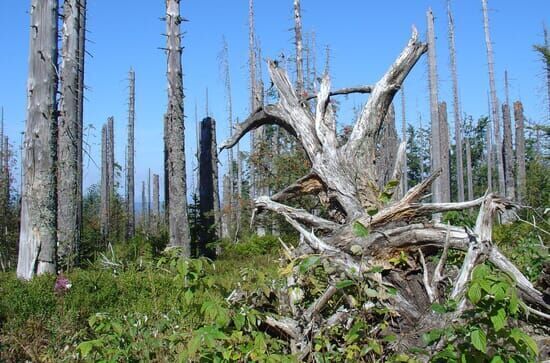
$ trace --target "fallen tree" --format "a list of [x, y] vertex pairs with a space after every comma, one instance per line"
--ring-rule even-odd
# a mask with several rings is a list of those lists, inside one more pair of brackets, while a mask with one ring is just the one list
[[[232, 147], [247, 133], [263, 125], [276, 124], [295, 136], [311, 162], [311, 172], [272, 197], [263, 196], [255, 199], [256, 212], [271, 211], [283, 216], [301, 235], [301, 242], [295, 249], [285, 248], [289, 262], [315, 256], [329, 266], [326, 283], [310, 304], [305, 304], [304, 293], [298, 266], [294, 266], [288, 275], [286, 287], [279, 296], [275, 314], [266, 319], [265, 324], [289, 341], [293, 353], [304, 359], [311, 353], [313, 341], [320, 332], [337, 325], [349, 325], [356, 315], [369, 307], [357, 307], [356, 298], [341, 292], [342, 281], [374, 280], [382, 286], [391, 287], [393, 295], [382, 303], [394, 313], [387, 328], [401, 336], [396, 352], [417, 344], [421, 334], [459, 318], [469, 305], [465, 295], [475, 266], [487, 261], [513, 278], [527, 309], [542, 320], [549, 320], [550, 307], [541, 292], [537, 291], [530, 282], [499, 250], [491, 241], [493, 222], [499, 213], [516, 207], [511, 201], [491, 193], [478, 199], [459, 203], [421, 203], [440, 171], [435, 171], [427, 179], [409, 190], [399, 199], [394, 191], [401, 177], [405, 145], [400, 145], [391, 182], [381, 189], [378, 182], [375, 153], [385, 118], [394, 96], [413, 67], [428, 48], [418, 38], [417, 30], [413, 29], [412, 37], [394, 63], [374, 86], [352, 88], [341, 91], [332, 91], [328, 74], [321, 79], [319, 94], [308, 99], [316, 101], [315, 113], [310, 110], [308, 100], [300, 98], [285, 71], [274, 62], [268, 61], [271, 79], [279, 94], [278, 103], [259, 107], [244, 122], [239, 124], [230, 139], [221, 146], [221, 150]], [[348, 140], [343, 144], [339, 143], [330, 96], [355, 92], [371, 94], [354, 125]], [[474, 208], [480, 209], [474, 229], [446, 225], [432, 221], [432, 215], [449, 211], [459, 211]], [[304, 211], [281, 203], [304, 194], [317, 194], [328, 211], [326, 219]], [[437, 318], [430, 307], [434, 302], [457, 301], [457, 309]], [[453, 270], [446, 262], [449, 253], [455, 249], [465, 253], [461, 267]], [[415, 266], [400, 269], [388, 262], [405, 253]], [[440, 258], [434, 265], [427, 262], [426, 255]]]

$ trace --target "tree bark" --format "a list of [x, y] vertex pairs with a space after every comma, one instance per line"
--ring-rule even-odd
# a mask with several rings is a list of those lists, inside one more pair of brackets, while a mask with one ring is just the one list
[[[257, 84], [256, 77], [257, 73], [256, 68], [257, 61], [256, 60], [256, 43], [255, 34], [254, 11], [254, 0], [249, 0], [249, 60], [248, 58], [249, 66], [249, 80], [250, 102], [249, 111], [251, 114], [258, 108], [257, 95], [257, 90], [256, 92]], [[256, 169], [254, 163], [250, 161], [249, 165], [250, 181], [250, 194], [251, 198], [255, 198], [257, 193], [257, 182]], [[257, 131], [250, 133], [250, 155], [251, 157], [256, 149]]]
[[447, 107], [446, 102], [441, 102], [439, 106], [438, 114], [440, 122], [439, 127], [440, 156], [442, 173], [440, 178], [441, 184], [442, 202], [450, 202], [451, 200], [450, 164], [450, 159], [449, 161], [450, 154], [449, 131], [447, 117]]
[[494, 71], [494, 61], [493, 50], [490, 35], [489, 20], [488, 13], [487, 0], [482, 0], [482, 5], [484, 22], [485, 42], [487, 51], [487, 55], [489, 75], [490, 94], [492, 118], [494, 130], [494, 142], [496, 147], [498, 180], [499, 193], [505, 193], [505, 180], [503, 156], [501, 151], [502, 149], [502, 144], [500, 130], [499, 103], [497, 98]]
[[126, 181], [127, 186], [126, 195], [127, 218], [126, 235], [127, 239], [134, 237], [135, 233], [135, 164], [134, 160], [135, 154], [134, 144], [135, 136], [135, 72], [130, 68], [129, 75], [129, 101], [127, 134], [127, 152]]
[[181, 58], [182, 53], [180, 23], [184, 20], [180, 15], [180, 0], [166, 0], [167, 43], [168, 63], [168, 108], [167, 112], [168, 134], [166, 135], [168, 156], [168, 181], [169, 211], [168, 215], [169, 225], [169, 247], [181, 247], [183, 256], [190, 256], [190, 236], [187, 213], [187, 197], [185, 159], [183, 90], [183, 78]]
[[448, 0], [448, 5], [447, 12], [448, 16], [449, 38], [449, 47], [451, 71], [452, 75], [453, 93], [453, 107], [454, 119], [456, 167], [457, 191], [457, 198], [458, 202], [464, 201], [464, 180], [463, 161], [462, 138], [462, 121], [460, 111], [460, 104], [458, 82], [456, 57], [455, 42], [455, 27], [450, 5], [450, 0]]
[[[438, 93], [438, 85], [435, 40], [434, 27], [434, 18], [431, 8], [427, 13], [427, 30], [428, 52], [428, 77], [429, 83], [431, 130], [431, 171], [438, 170], [442, 167], [441, 157], [440, 142], [439, 136], [441, 135], [440, 128]], [[434, 202], [443, 202], [443, 181], [441, 178], [433, 183], [432, 198]]]
[[391, 180], [393, 168], [396, 162], [397, 152], [399, 143], [397, 135], [395, 119], [395, 112], [393, 104], [391, 104], [387, 113], [381, 133], [378, 148], [376, 155], [377, 164], [377, 183], [379, 190], [383, 190], [386, 185]]
[[506, 197], [511, 200], [515, 200], [515, 191], [514, 168], [514, 154], [512, 142], [512, 135], [511, 114], [510, 109], [508, 104], [502, 105], [503, 123], [503, 147], [502, 151], [504, 160], [506, 188], [505, 193]]
[[304, 82], [303, 59], [303, 45], [302, 26], [301, 9], [301, 5], [300, 0], [294, 0], [294, 23], [295, 43], [296, 55], [295, 53], [296, 63], [296, 91], [299, 97], [302, 97], [304, 93]]
[[198, 253], [202, 256], [215, 257], [214, 251], [207, 249], [207, 244], [215, 241], [217, 237], [218, 226], [216, 226], [218, 217], [216, 209], [216, 204], [218, 201], [216, 197], [217, 181], [215, 176], [217, 167], [216, 160], [216, 156], [211, 152], [215, 150], [214, 139], [214, 132], [215, 128], [213, 119], [207, 116], [201, 123], [199, 166], [200, 183], [199, 188], [200, 214], [199, 220], [200, 222], [200, 227]]
[[82, 128], [79, 124], [78, 112], [79, 98], [79, 58], [79, 40], [80, 12], [77, 0], [65, 0], [63, 8], [62, 49], [62, 60], [60, 70], [60, 94], [58, 124], [58, 214], [57, 219], [58, 247], [58, 260], [66, 269], [71, 269], [75, 263], [80, 234], [78, 219], [79, 191], [79, 153], [81, 141], [80, 132]]
[[[87, 0], [78, 0], [79, 20], [78, 55], [78, 86], [77, 95], [78, 99], [77, 112], [77, 124], [79, 128], [78, 133], [79, 141], [77, 145], [78, 153], [77, 178], [78, 182], [77, 193], [78, 191], [77, 218], [77, 222], [80, 235], [82, 234], [83, 222], [83, 177], [84, 123], [84, 113], [85, 73], [86, 43], [86, 34]], [[76, 248], [78, 252], [80, 251], [80, 237]], [[76, 262], [78, 262], [80, 252], [76, 254]]]
[[100, 199], [100, 228], [103, 242], [105, 242], [107, 238], [108, 234], [109, 210], [108, 202], [109, 196], [108, 180], [107, 171], [108, 167], [107, 146], [108, 142], [107, 135], [107, 126], [103, 124], [102, 131], [101, 154], [101, 176]]
[[[227, 185], [228, 189], [226, 191], [226, 181], [224, 176], [223, 184], [224, 204], [223, 202], [224, 212], [225, 224], [227, 231], [222, 231], [222, 236], [227, 237], [229, 234], [228, 229], [235, 219], [234, 216], [237, 207], [235, 201], [236, 200], [234, 188], [235, 184], [235, 179], [234, 160], [233, 149], [228, 150], [228, 176], [229, 180]], [[230, 137], [233, 133], [233, 110], [231, 86], [231, 80], [229, 62], [229, 50], [227, 42], [224, 36], [223, 40], [222, 61], [224, 72], [225, 87], [226, 107]]]
[[525, 155], [524, 121], [523, 106], [520, 101], [516, 101], [514, 105], [515, 133], [516, 145], [516, 166], [517, 192], [518, 200], [521, 204], [525, 201], [526, 195], [526, 178]]
[[56, 234], [57, 204], [57, 172], [56, 168], [57, 154], [57, 117], [56, 94], [58, 80], [57, 75], [57, 0], [31, 0], [31, 32], [29, 50], [28, 99], [26, 128], [23, 161], [23, 192], [21, 204], [21, 220], [17, 277], [24, 279], [29, 279], [36, 275], [47, 273], [56, 273], [56, 252], [57, 238]]
[[[406, 109], [405, 88], [403, 83], [401, 90], [401, 100], [402, 122], [402, 129], [401, 131], [402, 135], [401, 142], [406, 144], [408, 144], [407, 137]], [[408, 158], [406, 150], [405, 151], [403, 161], [403, 172], [401, 180], [400, 194], [402, 197], [409, 188], [408, 183]]]

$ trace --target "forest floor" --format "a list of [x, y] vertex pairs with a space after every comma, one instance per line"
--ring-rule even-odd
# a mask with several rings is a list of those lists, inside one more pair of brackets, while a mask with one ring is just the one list
[[[295, 357], [288, 353], [288, 343], [262, 325], [262, 318], [274, 308], [269, 304], [275, 291], [283, 286], [285, 265], [281, 263], [282, 252], [277, 236], [260, 237], [252, 236], [235, 245], [224, 244], [222, 257], [213, 262], [203, 259], [183, 260], [172, 254], [154, 254], [152, 245], [146, 237], [139, 237], [129, 242], [118, 245], [83, 268], [76, 269], [60, 277], [49, 275], [38, 277], [29, 282], [20, 282], [13, 272], [0, 273], [0, 361], [12, 362], [28, 360], [39, 362], [87, 361], [126, 362], [151, 361], [161, 362], [186, 361], [296, 361]], [[494, 238], [499, 246], [538, 287], [548, 293], [548, 281], [543, 281], [541, 272], [548, 264], [547, 238], [530, 225], [520, 222], [511, 226], [495, 228]], [[242, 291], [254, 292], [263, 306], [232, 305], [227, 299], [236, 288]], [[349, 348], [341, 352], [342, 361], [353, 361], [353, 352], [347, 340], [342, 345]], [[380, 350], [375, 350], [380, 360], [397, 361], [399, 357], [384, 356], [384, 343], [380, 343]], [[284, 241], [292, 245], [292, 237], [287, 237]], [[321, 345], [315, 349], [324, 350]]]

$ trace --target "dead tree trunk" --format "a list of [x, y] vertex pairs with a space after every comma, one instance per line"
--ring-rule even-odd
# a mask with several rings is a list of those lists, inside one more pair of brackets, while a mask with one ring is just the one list
[[[258, 107], [257, 97], [256, 64], [257, 64], [255, 46], [256, 46], [254, 16], [254, 0], [249, 0], [249, 71], [250, 113], [253, 113]], [[255, 199], [257, 191], [257, 181], [256, 170], [254, 162], [249, 162], [250, 184], [250, 197]], [[250, 134], [250, 155], [251, 157], [256, 149], [257, 130], [255, 131]]]
[[[323, 77], [316, 101], [315, 113], [305, 109], [286, 72], [274, 62], [268, 61], [271, 79], [279, 94], [278, 102], [261, 107], [236, 127], [234, 135], [221, 146], [222, 150], [233, 146], [247, 133], [265, 124], [275, 124], [284, 128], [300, 142], [312, 166], [311, 172], [292, 185], [272, 197], [263, 196], [255, 200], [256, 213], [266, 210], [278, 213], [302, 235], [301, 243], [295, 250], [287, 250], [292, 261], [314, 255], [328, 263], [334, 272], [328, 272], [327, 291], [317, 295], [313, 305], [306, 306], [310, 300], [295, 300], [296, 292], [307, 279], [298, 279], [298, 267], [292, 270], [288, 285], [276, 292], [280, 298], [280, 305], [274, 304], [273, 314], [264, 321], [288, 341], [301, 361], [307, 361], [316, 331], [364, 313], [362, 308], [358, 309], [332, 285], [344, 278], [359, 281], [373, 280], [373, 267], [405, 251], [418, 254], [422, 261], [423, 251], [444, 249], [443, 256], [433, 273], [426, 267], [398, 269], [387, 265], [388, 273], [375, 275], [379, 283], [396, 288], [395, 294], [384, 301], [384, 307], [397, 312], [387, 328], [397, 334], [407, 335], [397, 348], [403, 350], [418, 342], [417, 338], [435, 326], [443, 326], [456, 317], [454, 312], [437, 319], [428, 307], [435, 301], [449, 297], [459, 302], [459, 308], [465, 306], [465, 292], [474, 266], [486, 259], [512, 276], [525, 302], [544, 311], [540, 316], [548, 313], [550, 306], [543, 300], [543, 296], [491, 242], [492, 222], [497, 213], [512, 206], [510, 202], [490, 194], [476, 200], [459, 203], [425, 203], [419, 202], [441, 171], [435, 170], [430, 177], [410, 190], [399, 200], [381, 200], [381, 194], [376, 182], [376, 153], [377, 145], [391, 102], [407, 75], [427, 48], [418, 38], [415, 30], [409, 43], [383, 77], [373, 86], [371, 94], [353, 127], [348, 140], [341, 146], [337, 140], [335, 120], [330, 101], [330, 79], [327, 74]], [[425, 221], [431, 214], [478, 207], [480, 210], [474, 231]], [[281, 203], [285, 199], [304, 194], [318, 194], [325, 197], [331, 219], [326, 219]], [[466, 251], [463, 267], [457, 272], [442, 273], [448, 248]], [[448, 278], [452, 280], [453, 291], [444, 297], [440, 284]], [[393, 172], [399, 181], [402, 165], [397, 162]], [[360, 224], [369, 232], [359, 234], [355, 231]], [[334, 308], [322, 309], [330, 305]]]
[[141, 223], [143, 231], [147, 232], [147, 212], [148, 214], [147, 207], [146, 184], [146, 181], [142, 181], [142, 189], [141, 198], [142, 202], [141, 209]]
[[160, 185], [159, 180], [159, 175], [157, 174], [153, 174], [153, 186], [152, 209], [152, 222], [153, 228], [155, 232], [158, 232], [158, 230], [160, 222], [160, 212], [159, 189]]
[[466, 155], [466, 166], [467, 182], [467, 186], [468, 200], [473, 200], [474, 197], [473, 186], [472, 161], [471, 154], [471, 146], [468, 138], [467, 137], [465, 141]]
[[216, 197], [217, 181], [215, 176], [217, 167], [216, 162], [216, 157], [212, 152], [216, 146], [213, 145], [214, 139], [214, 120], [208, 117], [201, 121], [199, 168], [200, 181], [199, 190], [200, 212], [200, 227], [198, 253], [202, 256], [215, 257], [214, 251], [207, 249], [207, 244], [215, 241], [218, 228], [217, 224], [216, 205], [218, 201]]
[[464, 180], [463, 161], [462, 138], [462, 122], [460, 112], [460, 104], [458, 82], [455, 43], [455, 27], [450, 5], [450, 0], [448, 0], [448, 6], [447, 10], [448, 16], [449, 38], [449, 47], [451, 71], [452, 75], [453, 93], [453, 105], [455, 137], [456, 172], [457, 186], [457, 198], [458, 202], [464, 201]]
[[211, 149], [212, 175], [214, 206], [214, 212], [216, 232], [216, 239], [221, 239], [221, 213], [220, 204], [219, 183], [218, 164], [219, 164], [217, 143], [216, 130], [216, 123], [215, 119], [211, 118]]
[[222, 187], [223, 193], [222, 216], [221, 234], [221, 238], [228, 238], [231, 236], [230, 229], [231, 221], [232, 213], [231, 215], [232, 207], [230, 180], [230, 176], [226, 174], [223, 178]]
[[499, 102], [497, 98], [494, 71], [494, 63], [493, 50], [490, 35], [489, 20], [488, 13], [487, 0], [482, 0], [482, 4], [484, 23], [485, 40], [487, 52], [490, 91], [491, 109], [494, 131], [494, 142], [497, 152], [497, 162], [498, 182], [499, 192], [505, 194], [505, 181], [503, 157], [501, 150], [502, 150], [502, 142], [500, 132]]
[[440, 177], [441, 181], [442, 202], [451, 202], [450, 163], [449, 159], [450, 153], [449, 132], [447, 116], [447, 107], [446, 102], [441, 102], [439, 105], [438, 115], [439, 119], [439, 130], [440, 134], [439, 136], [441, 168], [442, 172]]
[[135, 233], [135, 167], [134, 162], [135, 152], [134, 148], [135, 130], [135, 72], [130, 68], [129, 75], [129, 107], [128, 111], [127, 142], [127, 155], [126, 178], [126, 186], [127, 184], [126, 195], [127, 218], [126, 235], [127, 239], [134, 237]]
[[525, 202], [526, 192], [526, 178], [525, 155], [525, 146], [524, 123], [523, 107], [521, 101], [516, 101], [514, 105], [515, 133], [516, 147], [516, 168], [517, 190], [517, 198], [520, 203]]
[[[431, 139], [430, 143], [431, 147], [431, 169], [432, 171], [441, 169], [442, 165], [441, 159], [440, 140], [440, 127], [438, 93], [438, 85], [435, 40], [434, 25], [434, 18], [431, 8], [427, 13], [427, 30], [428, 52], [428, 69], [429, 91], [430, 107], [431, 129]], [[432, 192], [432, 200], [435, 202], [443, 202], [443, 180], [440, 178], [433, 183]]]
[[[78, 59], [78, 86], [77, 95], [78, 99], [77, 112], [77, 124], [79, 128], [78, 133], [79, 141], [77, 145], [78, 153], [77, 178], [78, 182], [77, 193], [78, 191], [77, 220], [80, 235], [82, 233], [83, 223], [83, 175], [84, 121], [84, 101], [85, 85], [84, 81], [85, 77], [86, 40], [86, 28], [87, 6], [87, 0], [79, 0], [78, 4], [79, 16]], [[80, 237], [75, 250], [80, 251]], [[77, 253], [76, 258], [78, 263], [79, 254]]]
[[168, 215], [169, 221], [169, 247], [181, 247], [183, 256], [190, 256], [190, 236], [187, 213], [187, 194], [185, 160], [184, 121], [183, 94], [183, 78], [181, 58], [182, 53], [180, 23], [184, 20], [180, 15], [180, 0], [166, 0], [167, 42], [168, 64], [168, 107], [167, 114], [168, 132], [166, 136], [168, 153], [168, 181], [169, 211]]
[[78, 220], [79, 190], [79, 177], [78, 173], [79, 151], [82, 140], [79, 132], [82, 128], [78, 123], [79, 88], [78, 63], [80, 14], [78, 0], [65, 0], [63, 8], [62, 48], [62, 58], [60, 74], [60, 94], [58, 124], [59, 129], [58, 138], [58, 230], [58, 260], [66, 268], [71, 269], [75, 262], [80, 235]]
[[399, 144], [397, 134], [395, 122], [395, 112], [393, 104], [391, 104], [386, 115], [380, 135], [376, 154], [377, 184], [379, 189], [383, 190], [386, 185], [392, 178], [392, 174], [393, 168], [396, 162]]
[[294, 0], [294, 23], [295, 43], [296, 55], [295, 53], [296, 63], [296, 91], [299, 97], [303, 97], [304, 91], [304, 82], [303, 59], [303, 45], [302, 26], [301, 9], [301, 5], [300, 0]]
[[510, 109], [508, 104], [504, 104], [502, 107], [503, 121], [503, 148], [502, 152], [504, 161], [506, 181], [506, 197], [511, 200], [515, 200], [515, 191], [514, 168], [514, 155], [512, 141], [512, 137], [511, 114]]
[[23, 191], [21, 205], [21, 220], [17, 276], [23, 279], [29, 279], [37, 274], [56, 273], [57, 217], [57, 172], [56, 168], [57, 154], [57, 109], [56, 105], [57, 77], [57, 25], [58, 7], [57, 0], [32, 0], [30, 12], [31, 16], [31, 33], [29, 49], [28, 97], [27, 114], [23, 161]]
[[152, 206], [151, 185], [151, 170], [149, 167], [148, 171], [147, 188], [147, 227], [151, 229], [152, 221]]
[[102, 130], [101, 155], [101, 176], [100, 199], [100, 226], [101, 234], [103, 242], [106, 242], [109, 232], [109, 202], [108, 169], [108, 154], [107, 150], [108, 146], [108, 138], [107, 125], [103, 125]]
[[[264, 322], [286, 338], [301, 361], [307, 361], [316, 332], [364, 313], [364, 309], [357, 307], [332, 285], [344, 278], [359, 281], [373, 280], [373, 267], [403, 252], [418, 253], [421, 262], [425, 251], [443, 249], [443, 257], [434, 271], [429, 271], [425, 263], [413, 268], [398, 269], [387, 264], [388, 273], [375, 275], [379, 283], [396, 288], [396, 294], [384, 301], [384, 307], [396, 310], [395, 319], [387, 328], [397, 334], [418, 337], [425, 331], [456, 318], [456, 312], [437, 318], [428, 308], [432, 302], [449, 297], [459, 302], [459, 310], [465, 306], [465, 293], [474, 266], [486, 259], [513, 277], [524, 301], [543, 312], [538, 316], [547, 316], [550, 306], [543, 300], [543, 296], [499, 250], [491, 241], [492, 222], [497, 213], [512, 206], [510, 202], [490, 194], [476, 200], [459, 203], [425, 203], [419, 202], [441, 171], [435, 170], [430, 177], [410, 190], [399, 200], [381, 200], [376, 178], [376, 156], [377, 143], [393, 98], [410, 71], [427, 48], [418, 38], [415, 30], [411, 40], [384, 76], [373, 86], [371, 94], [356, 122], [347, 141], [341, 146], [337, 140], [335, 120], [330, 104], [330, 79], [327, 74], [322, 79], [314, 114], [304, 107], [286, 72], [277, 66], [276, 62], [268, 61], [271, 79], [279, 94], [278, 103], [262, 106], [236, 127], [236, 133], [221, 146], [222, 150], [233, 146], [247, 133], [265, 124], [275, 124], [284, 128], [300, 142], [312, 166], [310, 173], [271, 198], [263, 196], [255, 200], [256, 213], [266, 210], [278, 213], [302, 235], [302, 241], [296, 249], [287, 251], [292, 262], [313, 254], [334, 268], [327, 280], [327, 291], [316, 295], [314, 302], [294, 298], [306, 279], [299, 279], [299, 268], [291, 269], [290, 283], [277, 292], [281, 302]], [[431, 214], [480, 207], [476, 225], [473, 231], [426, 221]], [[281, 203], [284, 199], [305, 194], [328, 195], [329, 220]], [[449, 248], [466, 251], [466, 256], [459, 272], [442, 273]], [[445, 297], [440, 285], [450, 277], [454, 290]], [[397, 344], [403, 351], [407, 349], [407, 342], [417, 338], [406, 338]], [[400, 176], [402, 165], [397, 162], [393, 174]], [[371, 233], [355, 233], [359, 224]]]
[[400, 196], [404, 196], [405, 192], [409, 189], [408, 184], [408, 167], [407, 158], [408, 158], [406, 150], [407, 140], [407, 132], [406, 111], [405, 88], [403, 83], [401, 90], [401, 100], [402, 122], [402, 136], [401, 143], [405, 143], [405, 151], [403, 155], [403, 171], [401, 181]]
[[[235, 183], [234, 162], [233, 148], [228, 151], [228, 175], [229, 181], [227, 190], [225, 189], [226, 185], [225, 176], [223, 182], [224, 187], [223, 191], [224, 195], [224, 214], [226, 228], [233, 224], [234, 219], [234, 214], [236, 210], [234, 187]], [[223, 40], [222, 61], [224, 72], [225, 87], [226, 107], [230, 137], [233, 133], [233, 110], [231, 86], [231, 82], [229, 62], [229, 51], [227, 42], [224, 36]], [[226, 237], [230, 234], [227, 229], [226, 233], [222, 230], [222, 236]]]

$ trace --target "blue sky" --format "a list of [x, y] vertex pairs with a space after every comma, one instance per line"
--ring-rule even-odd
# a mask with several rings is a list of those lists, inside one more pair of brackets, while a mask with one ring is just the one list
[[[115, 116], [116, 158], [123, 165], [126, 139], [127, 97], [127, 72], [131, 66], [136, 70], [136, 187], [146, 178], [148, 168], [162, 176], [162, 121], [166, 106], [165, 54], [160, 48], [164, 46], [163, 0], [88, 0], [88, 51], [92, 54], [86, 60], [86, 81], [85, 125], [93, 125], [85, 136], [91, 150], [86, 158], [85, 187], [99, 181], [99, 156], [100, 128], [109, 115]], [[373, 83], [380, 78], [407, 42], [413, 24], [417, 26], [423, 39], [426, 27], [425, 12], [431, 6], [436, 17], [437, 48], [440, 94], [440, 100], [451, 101], [451, 87], [447, 46], [446, 0], [403, 0], [381, 1], [351, 0], [302, 0], [304, 32], [316, 32], [317, 50], [317, 69], [323, 69], [326, 44], [331, 46], [331, 73], [334, 88]], [[190, 21], [181, 25], [185, 34], [183, 59], [185, 79], [186, 138], [189, 186], [191, 177], [192, 155], [195, 149], [194, 110], [197, 103], [199, 118], [205, 115], [205, 89], [209, 88], [210, 114], [217, 119], [219, 143], [227, 137], [224, 86], [218, 60], [223, 35], [228, 39], [234, 104], [234, 117], [245, 118], [248, 110], [247, 62], [248, 32], [247, 18], [248, 0], [181, 0], [182, 15]], [[543, 66], [532, 49], [533, 44], [542, 42], [542, 23], [550, 24], [550, 0], [515, 1], [511, 0], [489, 0], [499, 98], [504, 100], [504, 69], [509, 71], [511, 98], [523, 100], [527, 118], [541, 122], [546, 116]], [[7, 134], [18, 146], [25, 119], [29, 25], [28, 0], [0, 0], [0, 23], [4, 29], [0, 34], [0, 105], [4, 105]], [[476, 118], [487, 113], [487, 96], [488, 82], [480, 0], [453, 0], [452, 4], [455, 18], [457, 57], [462, 109]], [[292, 0], [256, 0], [256, 31], [261, 43], [263, 56], [274, 58], [283, 52], [288, 56], [293, 55]], [[424, 125], [428, 124], [426, 61], [423, 57], [406, 81], [407, 117], [409, 123], [417, 125], [418, 115], [422, 114]], [[342, 120], [349, 117], [351, 108], [365, 101], [363, 95], [342, 99]], [[220, 155], [223, 163], [227, 156]]]

